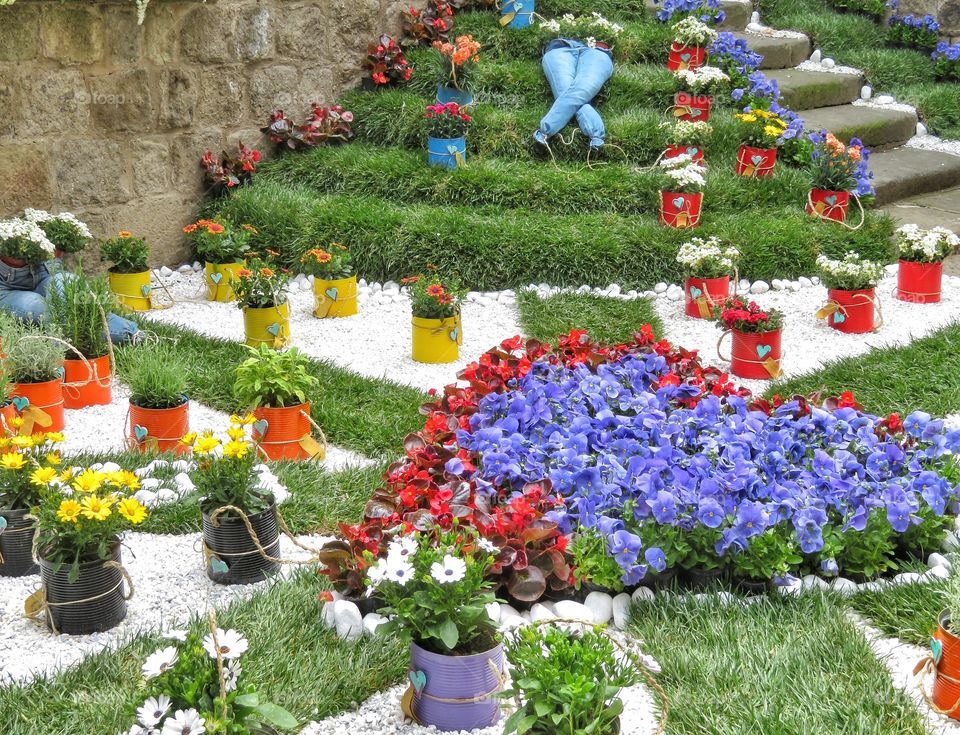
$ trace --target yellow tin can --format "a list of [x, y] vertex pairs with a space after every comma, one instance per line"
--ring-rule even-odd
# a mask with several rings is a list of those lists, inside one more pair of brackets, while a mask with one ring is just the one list
[[108, 272], [108, 279], [111, 290], [116, 296], [119, 303], [134, 311], [149, 311], [152, 307], [151, 295], [152, 291], [150, 270], [137, 273], [120, 273]]
[[288, 342], [290, 337], [289, 322], [289, 304], [285, 303], [277, 306], [258, 308], [249, 307], [244, 309], [244, 321], [246, 340], [246, 344], [255, 347], [265, 343], [277, 349], [283, 348]]
[[205, 267], [205, 277], [207, 289], [207, 297], [208, 301], [225, 302], [233, 301], [235, 297], [232, 286], [232, 282], [236, 277], [237, 272], [243, 267], [243, 263], [232, 263], [218, 264], [206, 262]]
[[351, 316], [357, 314], [357, 280], [355, 275], [348, 278], [329, 280], [315, 278], [313, 285], [315, 300], [314, 316], [318, 318], [330, 318]]
[[412, 317], [412, 357], [414, 361], [425, 363], [447, 363], [457, 361], [459, 357], [459, 347], [462, 343], [463, 339], [461, 316], [457, 315], [444, 319], [433, 319]]

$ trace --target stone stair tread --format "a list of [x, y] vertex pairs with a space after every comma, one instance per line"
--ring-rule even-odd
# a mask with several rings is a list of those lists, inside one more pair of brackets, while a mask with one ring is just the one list
[[[877, 204], [883, 204], [960, 185], [960, 157], [921, 149], [902, 147], [891, 150], [877, 152], [870, 157], [870, 167], [874, 174], [874, 187], [877, 193]], [[948, 211], [951, 206], [954, 212], [960, 216], [960, 193], [956, 191], [950, 193], [932, 194], [927, 197], [928, 206], [936, 206]]]
[[[919, 197], [910, 200], [888, 204], [882, 207], [881, 211], [891, 216], [898, 224], [915, 224], [922, 228], [927, 229], [937, 226], [944, 227], [960, 234], [960, 213], [947, 211], [931, 206], [926, 206], [923, 202], [925, 197]], [[953, 275], [960, 276], [960, 256], [954, 256], [951, 262], [952, 268], [949, 272]], [[960, 191], [954, 191], [955, 200], [960, 204]]]
[[764, 56], [760, 68], [764, 70], [777, 70], [795, 67], [809, 57], [811, 50], [811, 44], [808, 37], [781, 37], [744, 31], [736, 31], [734, 36], [747, 42], [750, 49]]
[[902, 143], [912, 137], [916, 129], [917, 118], [915, 113], [901, 110], [847, 104], [805, 110], [801, 114], [808, 130], [824, 129], [846, 142], [852, 137], [859, 137], [868, 148], [889, 147]]
[[776, 80], [784, 99], [784, 104], [797, 111], [842, 105], [858, 99], [863, 80], [860, 74], [849, 74], [809, 71], [792, 68], [793, 69], [773, 69], [764, 73], [770, 79]]

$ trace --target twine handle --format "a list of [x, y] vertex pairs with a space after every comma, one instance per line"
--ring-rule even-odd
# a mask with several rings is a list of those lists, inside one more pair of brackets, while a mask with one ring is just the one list
[[[103, 568], [117, 568], [121, 574], [121, 578], [118, 583], [103, 593], [82, 599], [59, 602], [51, 602], [47, 599], [43, 587], [32, 594], [27, 602], [37, 594], [37, 607], [29, 613], [25, 611], [25, 617], [33, 619], [44, 613], [53, 634], [60, 634], [50, 613], [51, 608], [71, 606], [90, 602], [107, 597], [123, 587], [125, 581], [129, 590], [123, 596], [124, 601], [129, 601], [133, 597], [135, 590], [132, 579], [127, 571], [118, 561], [108, 560], [102, 564]], [[34, 543], [33, 556], [35, 562], [39, 561], [36, 551], [36, 543]]]
[[932, 656], [928, 654], [925, 658], [918, 662], [913, 671], [914, 675], [919, 675], [918, 687], [924, 699], [929, 707], [939, 714], [951, 717], [960, 707], [960, 697], [954, 702], [953, 706], [948, 709], [941, 709], [933, 700], [931, 695], [927, 693], [924, 681], [929, 673], [933, 672], [935, 678], [941, 678], [950, 683], [956, 685], [960, 685], [960, 680], [944, 674], [938, 670], [936, 662]]
[[729, 363], [731, 361], [729, 357], [724, 357], [721, 351], [721, 345], [725, 337], [732, 334], [732, 330], [728, 329], [722, 330], [722, 332], [718, 340], [717, 347], [717, 352], [718, 356], [721, 361]]
[[[776, 161], [776, 157], [773, 158], [773, 162], [766, 166], [753, 164], [752, 160], [748, 162], [744, 158], [745, 152], [742, 146], [738, 152], [738, 164], [748, 170], [741, 176], [758, 178], [758, 172], [765, 171], [772, 171], [775, 167]], [[810, 198], [810, 194], [808, 192], [808, 199]]]
[[[860, 222], [855, 226], [848, 225], [845, 221], [834, 220], [817, 210], [814, 206], [812, 199], [812, 189], [808, 191], [807, 203], [810, 209], [810, 214], [815, 216], [821, 221], [828, 221], [842, 226], [850, 231], [856, 231], [862, 228], [865, 222], [865, 212], [859, 197], [855, 192], [851, 194], [858, 206], [860, 213]], [[825, 212], [831, 212], [842, 205], [836, 204], [825, 208]]]

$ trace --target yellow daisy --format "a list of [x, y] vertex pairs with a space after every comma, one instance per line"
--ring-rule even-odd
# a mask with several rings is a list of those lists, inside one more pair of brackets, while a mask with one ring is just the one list
[[55, 451], [47, 453], [45, 459], [48, 464], [56, 466], [60, 465], [62, 460], [59, 451]]
[[81, 505], [74, 500], [69, 499], [62, 500], [57, 512], [57, 518], [62, 521], [75, 523], [78, 519], [81, 512]]
[[42, 467], [34, 470], [30, 477], [31, 482], [36, 485], [43, 486], [49, 485], [57, 477], [58, 473], [56, 469], [52, 467]]
[[194, 444], [194, 452], [199, 455], [208, 454], [215, 450], [221, 443], [217, 438], [210, 436], [203, 436]]
[[54, 443], [62, 443], [65, 439], [63, 432], [49, 432], [45, 434], [44, 439], [49, 442]]
[[107, 519], [111, 514], [111, 506], [112, 504], [108, 498], [101, 498], [94, 494], [90, 494], [83, 498], [81, 505], [82, 509], [81, 511], [83, 516], [89, 519], [101, 521]]
[[105, 479], [104, 474], [90, 469], [84, 471], [74, 479], [74, 486], [78, 491], [91, 493], [99, 489], [102, 485]]
[[197, 432], [190, 432], [186, 434], [179, 440], [181, 444], [191, 446], [194, 444], [197, 439]]
[[0, 455], [0, 468], [7, 470], [20, 470], [26, 465], [27, 461], [23, 455], [15, 452], [11, 452]]
[[782, 131], [775, 126], [771, 125], [767, 125], [763, 128], [766, 135], [773, 137], [778, 137]]
[[245, 436], [245, 430], [240, 426], [231, 426], [226, 432], [229, 437], [235, 441], [242, 440]]
[[34, 446], [35, 442], [32, 436], [18, 435], [10, 438], [10, 444], [17, 448], [24, 449], [30, 448]]
[[223, 452], [224, 456], [230, 457], [243, 458], [248, 452], [250, 448], [249, 443], [238, 441], [229, 441], [224, 447]]
[[109, 481], [118, 486], [127, 488], [131, 490], [137, 490], [141, 487], [139, 480], [135, 474], [128, 470], [119, 470], [109, 473]]
[[147, 517], [147, 511], [135, 498], [126, 498], [121, 500], [118, 506], [118, 512], [126, 519], [135, 525], [140, 523]]

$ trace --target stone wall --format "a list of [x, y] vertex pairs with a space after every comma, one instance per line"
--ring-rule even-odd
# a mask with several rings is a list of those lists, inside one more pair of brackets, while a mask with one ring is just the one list
[[[206, 149], [236, 151], [236, 141], [264, 148], [259, 129], [276, 106], [301, 119], [311, 102], [332, 104], [341, 90], [356, 84], [367, 43], [383, 31], [397, 32], [405, 0], [209, 0], [205, 3], [174, 0], [151, 0], [144, 23], [139, 25], [133, 0], [86, 1], [21, 0], [0, 9], [0, 217], [15, 215], [25, 207], [72, 211], [89, 223], [97, 236], [128, 229], [149, 238], [155, 263], [174, 262], [187, 257], [180, 229], [194, 217], [203, 193], [199, 158]], [[85, 258], [92, 266], [97, 255]]]

